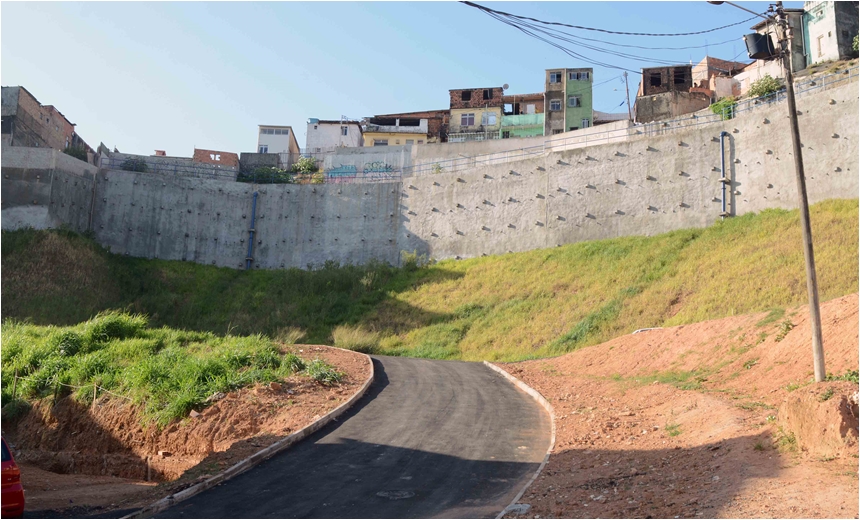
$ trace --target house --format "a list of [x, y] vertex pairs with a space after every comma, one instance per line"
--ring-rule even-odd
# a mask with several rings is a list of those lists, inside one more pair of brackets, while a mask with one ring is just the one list
[[502, 95], [503, 111], [501, 121], [500, 138], [544, 136], [545, 127], [544, 110], [544, 93], [506, 95]]
[[446, 142], [449, 129], [449, 109], [441, 109], [439, 110], [432, 110], [412, 112], [385, 114], [378, 114], [370, 118], [379, 120], [384, 119], [393, 120], [402, 119], [406, 120], [411, 119], [427, 119], [427, 143], [437, 143]]
[[593, 113], [593, 126], [597, 126], [605, 124], [612, 123], [618, 121], [624, 121], [629, 120], [629, 114], [625, 112], [626, 113], [610, 113], [594, 110]]
[[192, 163], [211, 165], [220, 169], [238, 169], [239, 165], [239, 157], [236, 153], [213, 150], [201, 149], [195, 148], [192, 158]]
[[593, 68], [578, 68], [574, 69], [562, 68], [560, 69], [547, 69], [545, 81], [545, 100], [544, 135], [552, 135], [593, 126], [592, 86], [593, 82]]
[[306, 143], [305, 152], [310, 153], [328, 152], [341, 147], [359, 147], [363, 145], [361, 122], [344, 118], [337, 120], [322, 120], [315, 118], [309, 118], [307, 124]]
[[2, 140], [4, 144], [14, 146], [51, 148], [62, 151], [68, 148], [81, 148], [87, 153], [87, 162], [94, 163], [95, 152], [75, 131], [75, 124], [70, 122], [58, 109], [51, 105], [43, 105], [25, 88], [21, 86], [2, 87]]
[[725, 60], [705, 55], [705, 58], [692, 68], [692, 75], [693, 85], [690, 91], [707, 93], [713, 102], [727, 96], [741, 96], [740, 85], [734, 77], [743, 70], [749, 64], [745, 63]]
[[453, 142], [493, 139], [499, 138], [503, 111], [503, 89], [499, 87], [488, 87], [486, 88], [456, 89], [449, 90], [450, 106], [448, 141]]
[[259, 125], [257, 152], [262, 153], [292, 154], [296, 156], [300, 153], [300, 149], [294, 133], [290, 126], [263, 125]]
[[426, 144], [428, 137], [428, 119], [414, 118], [371, 117], [366, 123], [364, 129], [364, 147], [379, 146], [388, 146]]
[[705, 89], [700, 87], [694, 88], [692, 69], [692, 65], [675, 65], [642, 69], [642, 77], [633, 110], [635, 122], [648, 122], [672, 118], [701, 110], [708, 107], [711, 103], [711, 95]]
[[807, 57], [806, 66], [825, 61], [836, 60], [857, 56], [857, 52], [853, 50], [853, 38], [858, 35], [858, 2], [854, 1], [845, 2], [839, 1], [805, 1], [803, 11], [803, 29], [802, 33]]

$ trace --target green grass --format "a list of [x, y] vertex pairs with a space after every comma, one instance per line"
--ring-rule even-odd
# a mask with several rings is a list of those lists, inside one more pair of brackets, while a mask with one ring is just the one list
[[[217, 392], [226, 392], [256, 383], [265, 383], [282, 379], [301, 371], [323, 384], [335, 384], [343, 376], [321, 361], [315, 360], [308, 364], [293, 354], [283, 355], [271, 340], [262, 335], [236, 336], [173, 329], [166, 327], [150, 328], [144, 316], [110, 312], [71, 327], [42, 326], [7, 320], [2, 325], [2, 397], [4, 418], [13, 418], [23, 413], [22, 401], [70, 394], [81, 403], [91, 403], [94, 385], [128, 398], [142, 406], [144, 421], [162, 426], [206, 405], [206, 398]], [[16, 374], [21, 378], [13, 396], [13, 383]]]
[[[707, 228], [681, 230], [650, 237], [624, 237], [506, 255], [434, 262], [407, 253], [405, 269], [376, 264], [349, 267], [331, 263], [306, 269], [240, 271], [185, 262], [136, 259], [109, 254], [87, 238], [66, 232], [15, 231], [2, 233], [2, 304], [4, 316], [43, 325], [74, 325], [104, 310], [117, 309], [148, 315], [151, 324], [224, 335], [289, 335], [292, 341], [333, 344], [367, 352], [446, 359], [513, 361], [556, 355], [599, 343], [639, 328], [671, 326], [751, 312], [772, 311], [762, 322], [784, 319], [779, 310], [806, 303], [805, 275], [797, 211], [768, 210], [719, 222]], [[858, 201], [854, 199], [827, 201], [811, 206], [820, 296], [823, 301], [858, 291]]]
[[665, 430], [670, 437], [674, 437], [680, 435], [682, 431], [679, 424], [668, 424], [668, 422], [665, 426]]

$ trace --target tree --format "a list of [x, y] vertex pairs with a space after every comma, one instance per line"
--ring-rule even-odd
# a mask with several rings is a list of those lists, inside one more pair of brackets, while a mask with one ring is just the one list
[[294, 173], [301, 173], [305, 174], [310, 173], [316, 173], [318, 169], [316, 163], [316, 159], [309, 157], [302, 157], [294, 164], [292, 166], [290, 171]]
[[148, 168], [146, 163], [143, 159], [139, 158], [128, 158], [121, 164], [120, 168], [123, 170], [135, 172], [147, 172]]
[[732, 96], [727, 96], [714, 103], [709, 107], [712, 112], [721, 116], [722, 121], [734, 118], [734, 109], [737, 104], [736, 99]]
[[782, 88], [781, 82], [767, 74], [765, 76], [752, 83], [749, 90], [750, 97], [761, 97], [776, 92]]

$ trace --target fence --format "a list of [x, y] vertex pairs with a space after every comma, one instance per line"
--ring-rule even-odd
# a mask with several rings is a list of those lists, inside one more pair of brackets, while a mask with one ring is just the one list
[[[482, 166], [514, 162], [545, 153], [628, 140], [632, 137], [661, 135], [671, 132], [710, 124], [733, 118], [740, 114], [785, 101], [785, 90], [775, 93], [739, 102], [723, 113], [715, 114], [693, 114], [686, 118], [635, 125], [627, 128], [612, 130], [604, 132], [575, 134], [566, 137], [546, 140], [542, 145], [449, 160], [420, 163], [404, 169], [402, 173], [406, 176], [428, 173], [450, 173]], [[851, 82], [857, 78], [860, 67], [856, 66], [840, 72], [800, 82], [795, 82], [795, 93], [799, 97], [824, 89], [835, 88]]]
[[123, 170], [150, 173], [156, 173], [165, 175], [186, 176], [209, 177], [213, 178], [235, 180], [237, 175], [236, 170], [227, 170], [213, 166], [208, 166], [201, 163], [194, 163], [182, 164], [175, 162], [165, 162], [138, 157], [130, 158], [115, 158], [103, 156], [99, 163], [99, 168], [118, 170]]

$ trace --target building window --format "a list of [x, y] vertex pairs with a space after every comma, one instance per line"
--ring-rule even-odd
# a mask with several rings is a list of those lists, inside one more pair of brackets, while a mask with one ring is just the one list
[[481, 124], [487, 126], [492, 126], [496, 124], [497, 120], [496, 114], [492, 112], [482, 112], [482, 119]]
[[559, 100], [551, 100], [550, 103], [550, 110], [555, 111], [561, 110], [561, 101]]
[[321, 151], [321, 147], [316, 147], [315, 149], [315, 153], [320, 153]]
[[405, 142], [405, 144], [409, 145], [413, 145], [414, 144], [414, 140], [409, 140], [408, 138]]
[[587, 72], [569, 72], [568, 75], [568, 79], [571, 80], [589, 80], [590, 73], [586, 71]]
[[461, 92], [461, 101], [470, 101], [472, 92], [470, 90], [466, 90]]
[[591, 126], [590, 124], [590, 120], [586, 118], [581, 120], [581, 127], [583, 128], [587, 128]]
[[660, 72], [651, 72], [650, 75], [650, 86], [654, 87], [658, 87], [662, 85], [662, 76]]
[[387, 139], [385, 140], [374, 139], [373, 142], [373, 146], [388, 146], [388, 141]]
[[817, 43], [818, 57], [822, 57], [823, 56], [822, 49], [822, 43], [823, 35], [817, 37]]
[[424, 141], [422, 140], [418, 140], [418, 144], [424, 144]]
[[563, 133], [563, 129], [554, 129], [556, 130], [552, 130], [552, 134], [555, 135]]
[[395, 141], [395, 144], [398, 145], [400, 144], [400, 140], [399, 139]]
[[553, 84], [557, 83], [561, 83], [562, 79], [561, 81], [562, 73], [560, 72], [551, 72], [550, 75], [550, 83]]
[[210, 159], [216, 161], [220, 161], [220, 154], [210, 154]]
[[682, 85], [686, 82], [687, 72], [686, 68], [675, 68], [673, 75], [673, 83], [676, 85]]
[[576, 127], [573, 126], [569, 128], [569, 131], [574, 131], [579, 129], [580, 128]]
[[527, 104], [526, 107], [526, 114], [535, 114], [535, 111], [536, 105], [532, 104]]
[[569, 96], [568, 99], [568, 107], [580, 107], [581, 105], [581, 101], [580, 96]]
[[502, 134], [502, 138], [505, 139], [510, 138], [510, 131], [503, 131]]
[[461, 115], [461, 121], [460, 126], [475, 126], [475, 113], [465, 113]]
[[491, 100], [492, 98], [492, 89], [484, 89], [483, 92], [483, 99], [486, 100]]
[[348, 134], [348, 127], [344, 126], [345, 127], [341, 127], [341, 135], [343, 136], [347, 136]]

